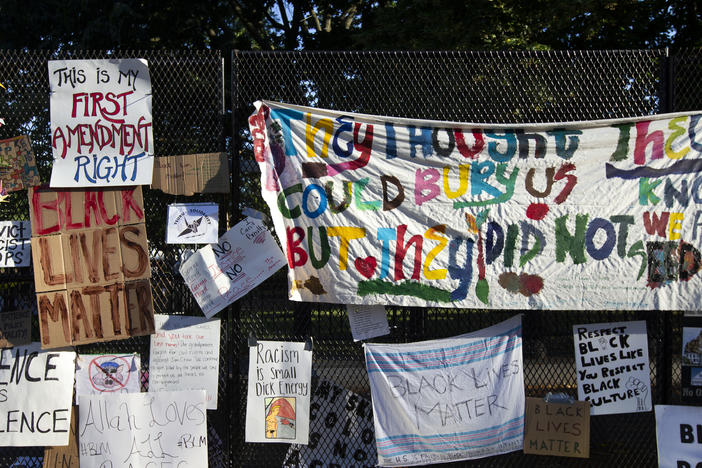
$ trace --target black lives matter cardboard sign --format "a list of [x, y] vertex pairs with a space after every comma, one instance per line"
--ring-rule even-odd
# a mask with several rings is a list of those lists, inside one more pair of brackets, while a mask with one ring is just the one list
[[133, 336], [150, 334], [154, 332], [153, 303], [150, 282], [151, 275], [141, 187], [118, 189], [75, 190], [31, 189], [29, 195], [32, 235], [33, 262], [42, 348], [52, 348], [78, 344], [127, 338]]
[[524, 444], [524, 453], [529, 454], [584, 458], [589, 458], [590, 434], [590, 406], [588, 402], [578, 401], [571, 403], [550, 403], [541, 398], [526, 398]]

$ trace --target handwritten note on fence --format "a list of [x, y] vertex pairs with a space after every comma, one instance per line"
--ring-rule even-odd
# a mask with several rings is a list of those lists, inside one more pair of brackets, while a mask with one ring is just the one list
[[156, 331], [151, 336], [149, 376], [149, 392], [174, 391], [180, 389], [206, 390], [207, 409], [217, 409], [220, 337], [220, 319], [208, 320], [198, 317], [156, 314], [155, 319]]
[[573, 326], [578, 388], [578, 399], [590, 401], [592, 415], [651, 411], [651, 400], [647, 335], [645, 321], [601, 323]]
[[0, 346], [2, 348], [15, 346], [29, 344], [31, 340], [31, 310], [18, 310], [10, 311], [0, 312]]
[[590, 438], [590, 407], [588, 402], [576, 401], [572, 403], [549, 403], [540, 398], [526, 397], [524, 445], [524, 453], [531, 454], [585, 458], [589, 458]]
[[207, 466], [207, 416], [204, 390], [176, 392], [89, 395], [79, 396], [79, 447], [81, 468], [152, 467]]
[[31, 230], [29, 221], [0, 221], [0, 268], [9, 267], [25, 267], [30, 265], [30, 244]]

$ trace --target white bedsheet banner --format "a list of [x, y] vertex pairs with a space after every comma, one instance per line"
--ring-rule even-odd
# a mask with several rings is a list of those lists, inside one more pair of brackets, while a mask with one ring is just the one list
[[378, 460], [380, 466], [405, 466], [441, 463], [492, 456], [522, 449], [525, 405], [522, 352], [521, 314], [494, 326], [452, 338], [405, 344], [365, 344], [366, 363], [371, 389]]
[[261, 101], [249, 120], [256, 158], [262, 171], [262, 191], [288, 259], [290, 295], [293, 300], [344, 303], [505, 308], [697, 310], [701, 297], [699, 282], [702, 209], [702, 114], [672, 114], [617, 120], [518, 125], [494, 125], [415, 120], [346, 113]]

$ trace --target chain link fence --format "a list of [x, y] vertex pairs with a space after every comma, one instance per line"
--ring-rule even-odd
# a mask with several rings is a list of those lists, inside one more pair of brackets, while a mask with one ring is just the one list
[[[0, 51], [0, 82], [7, 88], [0, 102], [0, 116], [7, 122], [0, 130], [0, 139], [28, 133], [44, 182], [50, 175], [48, 59], [144, 58], [149, 61], [153, 92], [155, 152], [159, 156], [228, 150], [231, 154], [232, 196], [198, 196], [196, 201], [219, 202], [222, 233], [227, 221], [237, 221], [244, 206], [267, 211], [260, 196], [259, 173], [252, 152], [246, 120], [258, 98], [339, 110], [394, 116], [487, 123], [568, 121], [624, 117], [702, 108], [702, 51], [690, 49], [669, 58], [665, 51], [485, 52], [234, 52], [230, 55], [219, 52], [117, 51], [46, 52], [48, 51]], [[279, 272], [221, 314], [219, 410], [208, 412], [209, 466], [281, 466], [290, 447], [283, 444], [244, 444], [248, 356], [248, 338], [300, 341], [314, 337], [314, 375], [370, 399], [361, 344], [352, 341], [344, 305], [289, 302], [285, 272]], [[633, 320], [647, 321], [653, 403], [680, 403], [680, 313], [652, 311], [524, 311], [523, 318], [526, 396], [542, 396], [550, 390], [577, 395], [572, 338], [572, 324]], [[451, 466], [656, 466], [655, 418], [652, 412], [593, 417], [591, 423], [591, 456], [589, 460], [525, 455], [519, 452]], [[144, 188], [155, 313], [202, 315], [175, 267], [183, 247], [165, 244], [166, 205], [185, 199]], [[399, 343], [446, 337], [486, 327], [511, 317], [515, 311], [387, 307], [391, 333], [378, 341]], [[0, 269], [0, 310], [36, 309], [31, 268]], [[140, 353], [143, 367], [142, 390], [148, 387], [149, 337], [138, 338], [76, 347], [79, 353]], [[42, 466], [43, 448], [0, 448], [0, 466]], [[10, 195], [10, 203], [0, 205], [0, 219], [29, 219], [26, 191]], [[374, 458], [359, 460], [331, 445], [328, 454], [345, 454], [349, 466], [373, 466]], [[329, 442], [327, 434], [321, 433], [318, 444]], [[33, 333], [39, 339], [35, 310]]]

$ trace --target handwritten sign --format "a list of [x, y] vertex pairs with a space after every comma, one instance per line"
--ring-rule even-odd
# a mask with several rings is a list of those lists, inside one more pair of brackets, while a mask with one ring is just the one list
[[48, 62], [48, 67], [51, 95], [50, 109], [51, 125], [51, 142], [54, 159], [50, 187], [84, 187], [148, 185], [152, 180], [154, 153], [152, 127], [151, 81], [147, 61], [143, 59], [113, 59], [109, 60], [54, 60]]
[[65, 446], [69, 441], [69, 435], [73, 384], [75, 353], [67, 351], [41, 351], [39, 342], [30, 345], [0, 350], [0, 430], [0, 446], [44, 446], [48, 445]]
[[347, 313], [352, 334], [354, 341], [358, 341], [389, 334], [390, 333], [385, 308], [384, 306], [380, 305], [365, 306], [361, 305], [353, 305], [349, 304], [347, 307]]
[[80, 468], [79, 463], [79, 457], [77, 439], [77, 432], [78, 406], [72, 406], [69, 438], [69, 442], [67, 446], [60, 446], [46, 447], [44, 452], [43, 463], [43, 468]]
[[249, 371], [245, 438], [246, 442], [270, 442], [308, 444], [309, 435], [310, 401], [312, 352], [305, 350], [305, 343], [274, 341], [259, 341], [256, 345], [249, 348]]
[[209, 318], [250, 291], [285, 265], [285, 257], [265, 226], [259, 219], [247, 217], [224, 234], [216, 244], [208, 245], [200, 249], [182, 264], [180, 272], [204, 314]]
[[702, 113], [696, 112], [613, 120], [548, 124], [482, 124], [430, 121], [338, 112], [266, 101], [257, 103], [257, 111], [249, 118], [254, 154], [260, 166], [262, 194], [269, 207], [277, 235], [288, 257], [290, 296], [295, 301], [507, 309], [544, 308], [586, 310], [618, 309], [697, 310], [702, 299], [701, 276], [702, 213], [693, 202], [698, 185], [698, 156], [702, 146]]
[[684, 316], [682, 319], [682, 334], [681, 400], [683, 403], [698, 405], [702, 404], [702, 317], [698, 316]]
[[2, 187], [6, 192], [12, 192], [17, 191], [41, 184], [40, 176], [36, 167], [36, 160], [32, 150], [30, 141], [28, 136], [24, 135], [8, 139], [0, 140], [0, 179]]
[[15, 311], [8, 311], [0, 312], [0, 347], [3, 348], [29, 344], [31, 341], [31, 310], [17, 310]]
[[124, 354], [120, 355], [106, 354], [79, 354], [76, 359], [76, 373], [75, 377], [76, 401], [79, 395], [83, 395], [107, 393], [137, 393], [141, 391], [141, 383], [140, 378], [141, 362], [138, 354]]
[[207, 153], [157, 157], [155, 159], [153, 179], [151, 189], [158, 189], [168, 194], [192, 196], [196, 193], [230, 193], [230, 174], [227, 153]]
[[313, 378], [310, 414], [310, 436], [308, 445], [293, 444], [289, 449], [282, 466], [286, 468], [309, 468], [317, 466], [357, 467], [362, 468], [376, 465], [376, 451], [373, 424], [372, 408], [370, 400], [324, 379]]
[[702, 452], [701, 448], [702, 442], [702, 407], [663, 405], [655, 405], [656, 428], [659, 468], [694, 468], [702, 466]]
[[151, 335], [149, 375], [149, 392], [174, 391], [180, 389], [206, 390], [207, 409], [217, 409], [220, 339], [220, 319], [206, 321], [201, 317], [155, 314], [155, 333]]
[[573, 326], [574, 341], [578, 387], [578, 399], [590, 402], [592, 415], [651, 411], [651, 399], [647, 334], [645, 321], [636, 321], [577, 325]]
[[543, 398], [536, 398], [526, 397], [524, 448], [524, 453], [530, 454], [585, 458], [589, 458], [590, 436], [590, 407], [588, 402], [576, 401], [572, 403], [553, 403], [545, 402]]
[[30, 245], [31, 230], [29, 221], [0, 221], [0, 268], [9, 267], [25, 267], [30, 265]]
[[218, 205], [215, 203], [184, 203], [182, 204], [172, 204], [168, 205], [168, 214], [166, 236], [166, 243], [171, 244], [209, 244], [218, 242]]
[[488, 328], [451, 338], [404, 344], [387, 344], [365, 343], [365, 353], [372, 397], [378, 461], [381, 466], [402, 466], [421, 465], [486, 457], [523, 449], [524, 422], [524, 386], [523, 377], [521, 319], [519, 315]]
[[79, 433], [80, 468], [168, 466], [207, 466], [207, 414], [204, 391], [187, 390], [189, 391], [154, 393], [119, 393], [79, 396]]
[[42, 346], [48, 348], [85, 343], [120, 339], [153, 333], [153, 302], [150, 283], [151, 274], [141, 187], [120, 189], [72, 190], [30, 189], [29, 196], [32, 233], [33, 264]]

